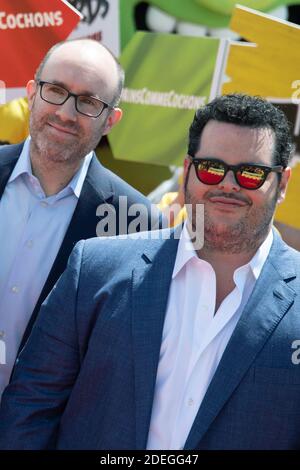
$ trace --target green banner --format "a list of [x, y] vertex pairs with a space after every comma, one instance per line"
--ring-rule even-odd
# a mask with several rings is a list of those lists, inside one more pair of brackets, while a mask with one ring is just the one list
[[212, 87], [217, 91], [218, 76], [222, 68], [218, 62], [222, 62], [224, 55], [224, 40], [205, 37], [189, 37], [157, 33], [137, 32], [125, 49], [120, 59], [126, 73], [125, 88], [122, 97], [121, 106], [124, 112], [123, 120], [112, 130], [108, 137], [114, 157], [118, 159], [163, 165], [181, 165], [186, 152], [188, 129], [196, 109], [208, 102], [212, 94]]

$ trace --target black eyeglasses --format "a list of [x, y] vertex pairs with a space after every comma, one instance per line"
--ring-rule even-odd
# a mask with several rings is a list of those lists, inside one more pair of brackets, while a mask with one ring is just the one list
[[197, 178], [201, 182], [208, 185], [216, 185], [222, 182], [229, 170], [233, 171], [236, 181], [242, 189], [255, 190], [261, 187], [265, 182], [267, 177], [270, 172], [282, 173], [284, 168], [285, 167], [279, 165], [270, 167], [259, 164], [249, 164], [229, 165], [221, 160], [210, 158], [194, 158], [190, 156], [188, 157], [192, 160], [190, 165], [194, 165]]
[[99, 117], [106, 108], [114, 108], [109, 104], [104, 102], [95, 97], [86, 95], [78, 95], [70, 92], [63, 87], [54, 83], [43, 81], [39, 81], [37, 82], [40, 87], [40, 95], [43, 100], [51, 104], [58, 105], [62, 105], [72, 96], [75, 100], [75, 107], [78, 113], [94, 118]]

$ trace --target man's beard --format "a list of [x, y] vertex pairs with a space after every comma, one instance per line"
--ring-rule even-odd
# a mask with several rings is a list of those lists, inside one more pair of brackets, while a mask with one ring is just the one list
[[[210, 215], [209, 211], [206, 206], [207, 197], [200, 201], [196, 201], [191, 195], [186, 184], [185, 193], [185, 203], [192, 205], [191, 215], [192, 213], [192, 227], [194, 234], [203, 229], [203, 227], [197, 227], [195, 204], [204, 204], [204, 243], [204, 250], [212, 251], [212, 250], [224, 253], [233, 254], [252, 252], [258, 248], [268, 234], [273, 217], [279, 193], [279, 187], [275, 192], [274, 197], [269, 200], [264, 206], [254, 209], [249, 201], [249, 206], [248, 213], [232, 224], [228, 223], [216, 222]], [[223, 194], [219, 193], [219, 196], [228, 197], [228, 194]]]
[[[101, 132], [104, 126], [103, 124], [97, 133], [97, 136], [95, 132], [89, 139], [86, 139], [83, 132], [78, 124], [71, 123], [69, 124], [63, 123], [53, 117], [45, 116], [39, 120], [35, 117], [33, 110], [30, 120], [30, 132], [32, 140], [32, 147], [36, 153], [40, 155], [46, 164], [57, 163], [66, 163], [75, 164], [80, 162], [91, 150], [95, 149], [101, 138]], [[47, 131], [48, 123], [58, 124], [59, 126], [64, 127], [78, 134], [64, 143], [63, 143], [53, 137], [49, 127], [49, 134]]]

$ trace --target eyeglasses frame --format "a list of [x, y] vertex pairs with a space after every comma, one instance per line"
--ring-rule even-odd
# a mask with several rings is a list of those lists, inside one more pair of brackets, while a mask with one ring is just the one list
[[[221, 183], [230, 169], [233, 172], [236, 182], [241, 188], [249, 190], [256, 190], [262, 187], [266, 180], [268, 176], [271, 172], [281, 173], [284, 171], [285, 167], [281, 165], [269, 166], [264, 165], [257, 163], [258, 164], [252, 163], [243, 163], [236, 165], [230, 165], [220, 159], [208, 157], [199, 158], [188, 155], [190, 162], [189, 169], [192, 164], [195, 168], [196, 178], [203, 184], [206, 184], [210, 186], [217, 185]], [[202, 161], [208, 161], [221, 163], [224, 167], [225, 170], [222, 179], [217, 183], [212, 183], [212, 184], [201, 181], [198, 175], [197, 166]], [[247, 188], [241, 185], [238, 180], [236, 174], [240, 168], [245, 166], [255, 167], [262, 168], [265, 172], [265, 177], [260, 185], [254, 188]]]
[[[91, 118], [96, 118], [100, 117], [104, 110], [108, 108], [112, 109], [115, 107], [103, 101], [96, 97], [91, 95], [87, 95], [77, 94], [71, 92], [64, 87], [55, 83], [50, 82], [46, 81], [39, 80], [35, 82], [37, 83], [37, 84], [40, 88], [40, 96], [42, 100], [46, 102], [54, 105], [59, 106], [63, 105], [70, 97], [74, 97], [75, 104], [75, 108], [78, 113]], [[89, 98], [92, 98], [98, 101], [103, 104], [103, 107], [101, 111], [98, 115], [94, 116], [86, 113], [84, 113], [78, 109], [77, 103], [77, 99], [82, 96], [85, 96]], [[55, 103], [53, 103], [45, 99], [42, 95], [42, 91], [44, 84], [47, 84], [57, 86], [61, 88], [67, 92], [68, 94], [63, 102], [59, 104]]]

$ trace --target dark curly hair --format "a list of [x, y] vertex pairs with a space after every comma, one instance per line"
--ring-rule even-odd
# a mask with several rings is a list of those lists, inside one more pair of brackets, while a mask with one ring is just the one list
[[257, 96], [251, 96], [244, 94], [229, 94], [227, 95], [219, 96], [203, 107], [197, 110], [189, 130], [188, 154], [193, 157], [199, 148], [203, 129], [209, 120], [230, 123], [252, 128], [268, 128], [273, 130], [275, 136], [274, 165], [280, 165], [287, 167], [294, 150], [294, 146], [292, 141], [289, 123], [284, 113], [278, 108], [269, 102], [262, 98]]

